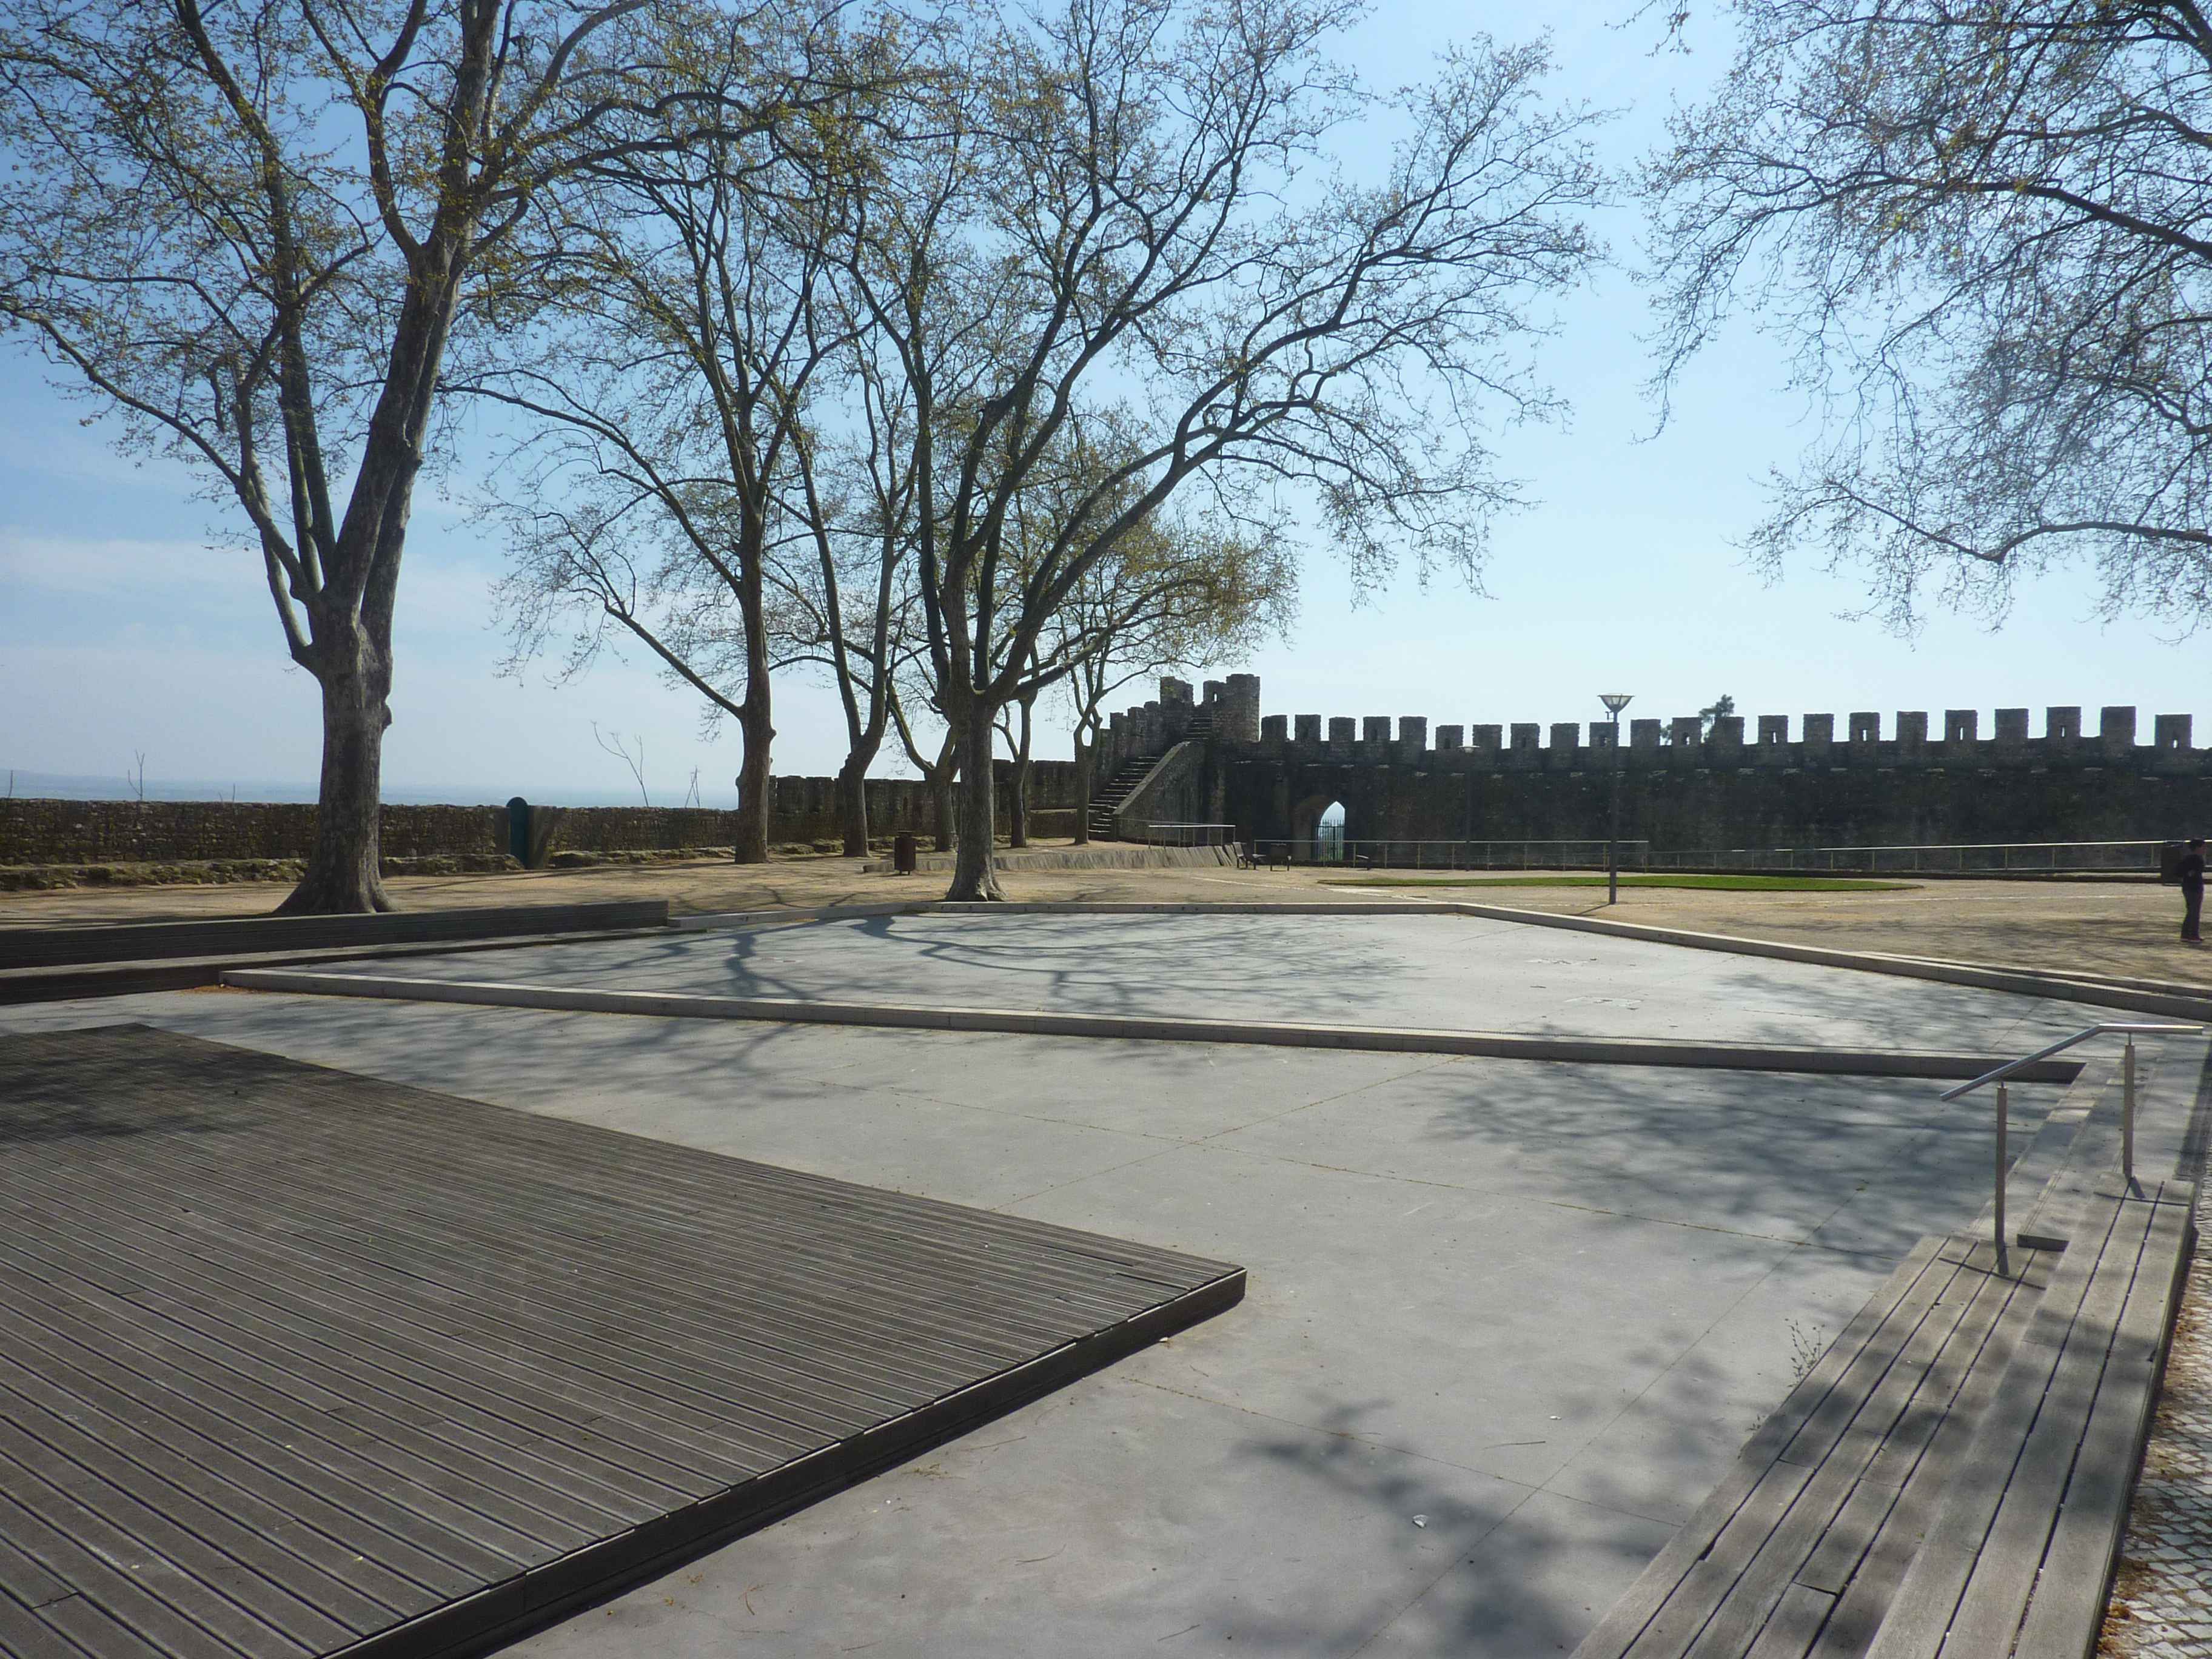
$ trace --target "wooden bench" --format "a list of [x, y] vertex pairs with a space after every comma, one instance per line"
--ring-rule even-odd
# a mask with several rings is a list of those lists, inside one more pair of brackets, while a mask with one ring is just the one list
[[[2109, 1066], [2084, 1072], [2009, 1173], [2008, 1212], [2023, 1219], [2000, 1268], [1988, 1208], [1972, 1233], [1924, 1238], [1740, 1454], [1728, 1476], [1575, 1652], [1582, 1659], [2085, 1659], [2094, 1648], [2189, 1253], [2194, 1181], [2121, 1182], [2118, 1093]], [[2163, 1110], [2194, 1108], [2203, 1081], [2204, 1047], [2173, 1044], [2151, 1076]]]

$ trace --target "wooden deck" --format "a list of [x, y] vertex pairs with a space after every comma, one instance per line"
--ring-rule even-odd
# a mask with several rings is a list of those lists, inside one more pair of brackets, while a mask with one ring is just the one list
[[850, 1483], [1240, 1299], [1238, 1267], [467, 1102], [137, 1026], [0, 1039], [0, 1651], [26, 1659], [440, 1655], [478, 1650]]
[[[2194, 1180], [2120, 1182], [2118, 1093], [2108, 1063], [2084, 1074], [2010, 1171], [2008, 1211], [2023, 1219], [2001, 1268], [1989, 1231], [1924, 1239], [1740, 1453], [1729, 1475], [1577, 1650], [1579, 1659], [2082, 1659], [2092, 1650], [2154, 1394], [2160, 1360], [2186, 1262]], [[2204, 1045], [2192, 1040], [2146, 1068], [2144, 1097], [2186, 1114], [2201, 1085]]]

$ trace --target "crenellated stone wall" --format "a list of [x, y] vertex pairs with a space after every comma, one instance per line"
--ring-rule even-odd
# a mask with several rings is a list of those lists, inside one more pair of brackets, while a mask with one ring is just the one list
[[[1182, 789], [1176, 810], [1186, 818], [1234, 823], [1244, 841], [1310, 838], [1317, 815], [1334, 801], [1346, 805], [1347, 840], [1581, 840], [1604, 836], [1616, 769], [1621, 794], [1621, 835], [1665, 849], [2163, 839], [2212, 828], [2212, 750], [2195, 747], [2191, 715], [2158, 714], [2145, 743], [2133, 706], [2100, 708], [2092, 732], [2075, 705], [2046, 708], [2036, 736], [2028, 708], [1996, 708], [1985, 736], [1979, 709], [1945, 709], [1936, 724], [1922, 711], [1728, 716], [1705, 726], [1697, 716], [1624, 720], [1618, 751], [1611, 721], [1431, 724], [1425, 716], [1273, 714], [1253, 718], [1248, 738], [1242, 708], [1258, 709], [1257, 679], [1242, 676], [1208, 684], [1205, 705], [1215, 711], [1204, 770]], [[1161, 700], [1114, 719], [1115, 757], [1165, 753], [1188, 727], [1188, 687], [1166, 681]], [[1226, 719], [1231, 686], [1239, 688], [1238, 719]]]

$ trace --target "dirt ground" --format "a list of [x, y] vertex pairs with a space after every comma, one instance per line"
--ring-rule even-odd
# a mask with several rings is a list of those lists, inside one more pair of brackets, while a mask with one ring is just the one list
[[[2175, 890], [2138, 882], [1927, 882], [1887, 892], [1770, 893], [1630, 888], [1613, 908], [1592, 888], [1437, 886], [1435, 895], [1547, 911], [1603, 915], [1672, 927], [1985, 963], [2212, 986], [2212, 957], [2178, 942], [2179, 900]], [[915, 902], [942, 896], [945, 876], [863, 875], [860, 860], [824, 855], [743, 866], [717, 860], [483, 875], [396, 878], [386, 884], [403, 908], [423, 908], [585, 902], [665, 896], [678, 913]], [[1287, 901], [1325, 898], [1350, 904], [1423, 898], [1420, 888], [1346, 889], [1341, 871], [1185, 870], [1007, 871], [1000, 878], [1010, 898], [1073, 901]], [[286, 890], [276, 883], [228, 885], [99, 888], [0, 894], [0, 926], [54, 926], [254, 915], [271, 911]]]

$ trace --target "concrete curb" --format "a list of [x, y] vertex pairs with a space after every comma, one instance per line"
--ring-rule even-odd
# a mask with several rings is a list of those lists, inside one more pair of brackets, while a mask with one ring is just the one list
[[1659, 927], [1649, 925], [1455, 902], [1435, 908], [1485, 919], [1890, 975], [2057, 1000], [2198, 1018], [2212, 1018], [2212, 996], [2174, 995], [2030, 970], [1987, 968], [1911, 957], [1860, 952]]
[[[830, 907], [804, 913], [808, 919], [832, 919], [840, 915], [1450, 915], [1932, 981], [2042, 998], [2212, 1020], [2212, 994], [2190, 994], [2187, 988], [2097, 976], [2079, 979], [2030, 969], [1994, 968], [1934, 958], [1849, 951], [1458, 901], [1337, 902], [918, 902], [906, 906]], [[683, 918], [678, 926], [742, 925], [783, 913], [731, 913], [727, 922]]]
[[928, 910], [936, 902], [918, 900], [876, 904], [799, 907], [763, 910], [699, 913], [673, 917], [670, 927], [680, 931], [709, 931], [845, 919], [867, 919], [917, 914]]
[[667, 927], [635, 930], [593, 930], [586, 933], [524, 935], [431, 942], [106, 963], [53, 968], [0, 970], [0, 1006], [46, 1001], [86, 1000], [199, 988], [217, 985], [225, 969], [402, 960], [416, 957], [467, 954], [568, 944], [666, 937]]
[[[574, 1012], [700, 1018], [1422, 1053], [1597, 1064], [1948, 1079], [1970, 1079], [2002, 1063], [2005, 1056], [1597, 1038], [1406, 1028], [1247, 1022], [988, 1009], [737, 998], [268, 969], [225, 972], [222, 983], [240, 989]], [[2081, 1070], [2080, 1061], [2052, 1060], [2016, 1074], [2021, 1081], [2070, 1083]]]

